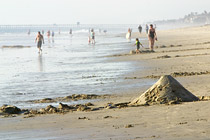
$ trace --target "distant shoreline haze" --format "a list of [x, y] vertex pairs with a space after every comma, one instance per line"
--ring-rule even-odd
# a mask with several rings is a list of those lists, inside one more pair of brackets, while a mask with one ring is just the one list
[[86, 1], [82, 0], [29, 0], [8, 0], [4, 1], [1, 1], [0, 10], [0, 16], [1, 18], [0, 25], [15, 24], [63, 24], [61, 23], [69, 24], [67, 23], [76, 24], [78, 21], [82, 24], [115, 24], [119, 23], [124, 24], [142, 24], [144, 23], [162, 20], [178, 19], [192, 12], [202, 13], [205, 10], [209, 10], [210, 1], [208, 0], [197, 1], [197, 0], [160, 0], [131, 0], [127, 1], [123, 0], [108, 0], [104, 1], [100, 0], [90, 0]]

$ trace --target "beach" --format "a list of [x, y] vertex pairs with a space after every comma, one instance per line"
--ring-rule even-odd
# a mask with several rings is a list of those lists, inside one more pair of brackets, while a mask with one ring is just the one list
[[[103, 106], [104, 109], [93, 111], [76, 111], [60, 114], [53, 113], [53, 114], [36, 115], [31, 117], [23, 117], [26, 115], [20, 115], [13, 117], [0, 118], [0, 139], [66, 139], [97, 140], [142, 140], [146, 139], [157, 140], [206, 140], [210, 139], [209, 110], [210, 101], [184, 102], [180, 104], [168, 105], [153, 105], [149, 106], [125, 107], [112, 108], [104, 107], [108, 104], [115, 103], [113, 104], [129, 102], [138, 97], [154, 84], [162, 75], [171, 75], [176, 79], [189, 91], [196, 96], [210, 96], [210, 69], [209, 57], [210, 55], [210, 26], [201, 26], [197, 27], [192, 27], [157, 31], [158, 40], [155, 44], [155, 48], [153, 53], [148, 53], [146, 48], [143, 48], [143, 53], [137, 54], [131, 54], [122, 52], [119, 54], [114, 54], [103, 56], [111, 59], [105, 60], [110, 63], [123, 64], [126, 62], [136, 66], [135, 70], [121, 74], [120, 77], [116, 77], [117, 80], [123, 79], [123, 85], [133, 84], [130, 87], [122, 86], [120, 90], [114, 91], [109, 97], [93, 102], [95, 108]], [[133, 33], [131, 38], [135, 39], [136, 37], [145, 38], [146, 34]], [[146, 39], [140, 42], [146, 46], [148, 43]], [[111, 86], [120, 86], [118, 82], [113, 82]], [[138, 86], [138, 83], [147, 83], [142, 86]], [[130, 51], [136, 48], [131, 46]], [[123, 67], [126, 67], [126, 63]]]

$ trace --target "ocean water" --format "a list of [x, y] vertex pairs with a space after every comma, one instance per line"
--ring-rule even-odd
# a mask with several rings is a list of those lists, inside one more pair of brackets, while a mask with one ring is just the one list
[[[131, 83], [125, 82], [125, 75], [137, 69], [141, 69], [141, 67], [137, 66], [132, 62], [119, 62], [113, 61], [114, 57], [106, 57], [110, 55], [122, 53], [127, 53], [132, 49], [136, 49], [133, 45], [135, 40], [127, 41], [124, 36], [120, 36], [119, 34], [126, 33], [127, 29], [125, 26], [116, 28], [116, 26], [110, 28], [103, 26], [103, 30], [98, 28], [100, 27], [95, 25], [96, 39], [96, 45], [88, 44], [89, 27], [72, 28], [73, 30], [73, 34], [69, 35], [69, 28], [57, 28], [49, 27], [49, 30], [54, 30], [55, 34], [54, 40], [52, 37], [48, 40], [46, 35], [47, 27], [30, 27], [31, 32], [29, 36], [27, 33], [28, 27], [24, 27], [11, 30], [7, 29], [1, 30], [0, 35], [0, 106], [6, 104], [15, 105], [22, 108], [30, 108], [46, 106], [46, 104], [32, 104], [25, 101], [46, 98], [63, 97], [73, 94], [108, 94], [117, 93], [123, 90], [135, 87], [136, 86], [143, 86], [151, 83], [151, 81], [144, 83]], [[36, 47], [35, 38], [38, 30], [42, 30], [42, 29], [46, 30], [44, 36], [45, 40], [45, 44], [43, 44], [43, 51], [40, 55]], [[1, 48], [5, 45], [15, 45], [32, 46], [29, 48]], [[71, 102], [71, 104], [80, 103], [83, 101], [78, 101], [76, 102]], [[107, 33], [102, 32], [106, 29]]]

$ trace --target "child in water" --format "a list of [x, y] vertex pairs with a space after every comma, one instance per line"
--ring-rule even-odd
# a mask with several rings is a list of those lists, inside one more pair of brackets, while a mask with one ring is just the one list
[[136, 38], [136, 42], [135, 45], [137, 46], [136, 53], [136, 54], [140, 53], [139, 48], [140, 50], [140, 44], [143, 48], [143, 45], [140, 43], [138, 38]]
[[92, 43], [91, 42], [91, 38], [92, 37], [88, 36], [88, 44]]

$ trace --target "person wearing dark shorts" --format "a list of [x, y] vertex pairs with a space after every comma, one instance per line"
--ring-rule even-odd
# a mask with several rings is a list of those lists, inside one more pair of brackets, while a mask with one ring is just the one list
[[42, 41], [38, 41], [37, 44], [37, 48], [41, 48], [42, 45]]
[[95, 33], [93, 29], [91, 31], [91, 40], [92, 44], [95, 44]]
[[44, 45], [44, 40], [43, 35], [41, 35], [40, 31], [39, 31], [37, 36], [35, 40], [35, 44], [37, 41], [37, 48], [39, 49], [39, 53], [43, 52], [42, 51], [41, 47], [43, 42]]

